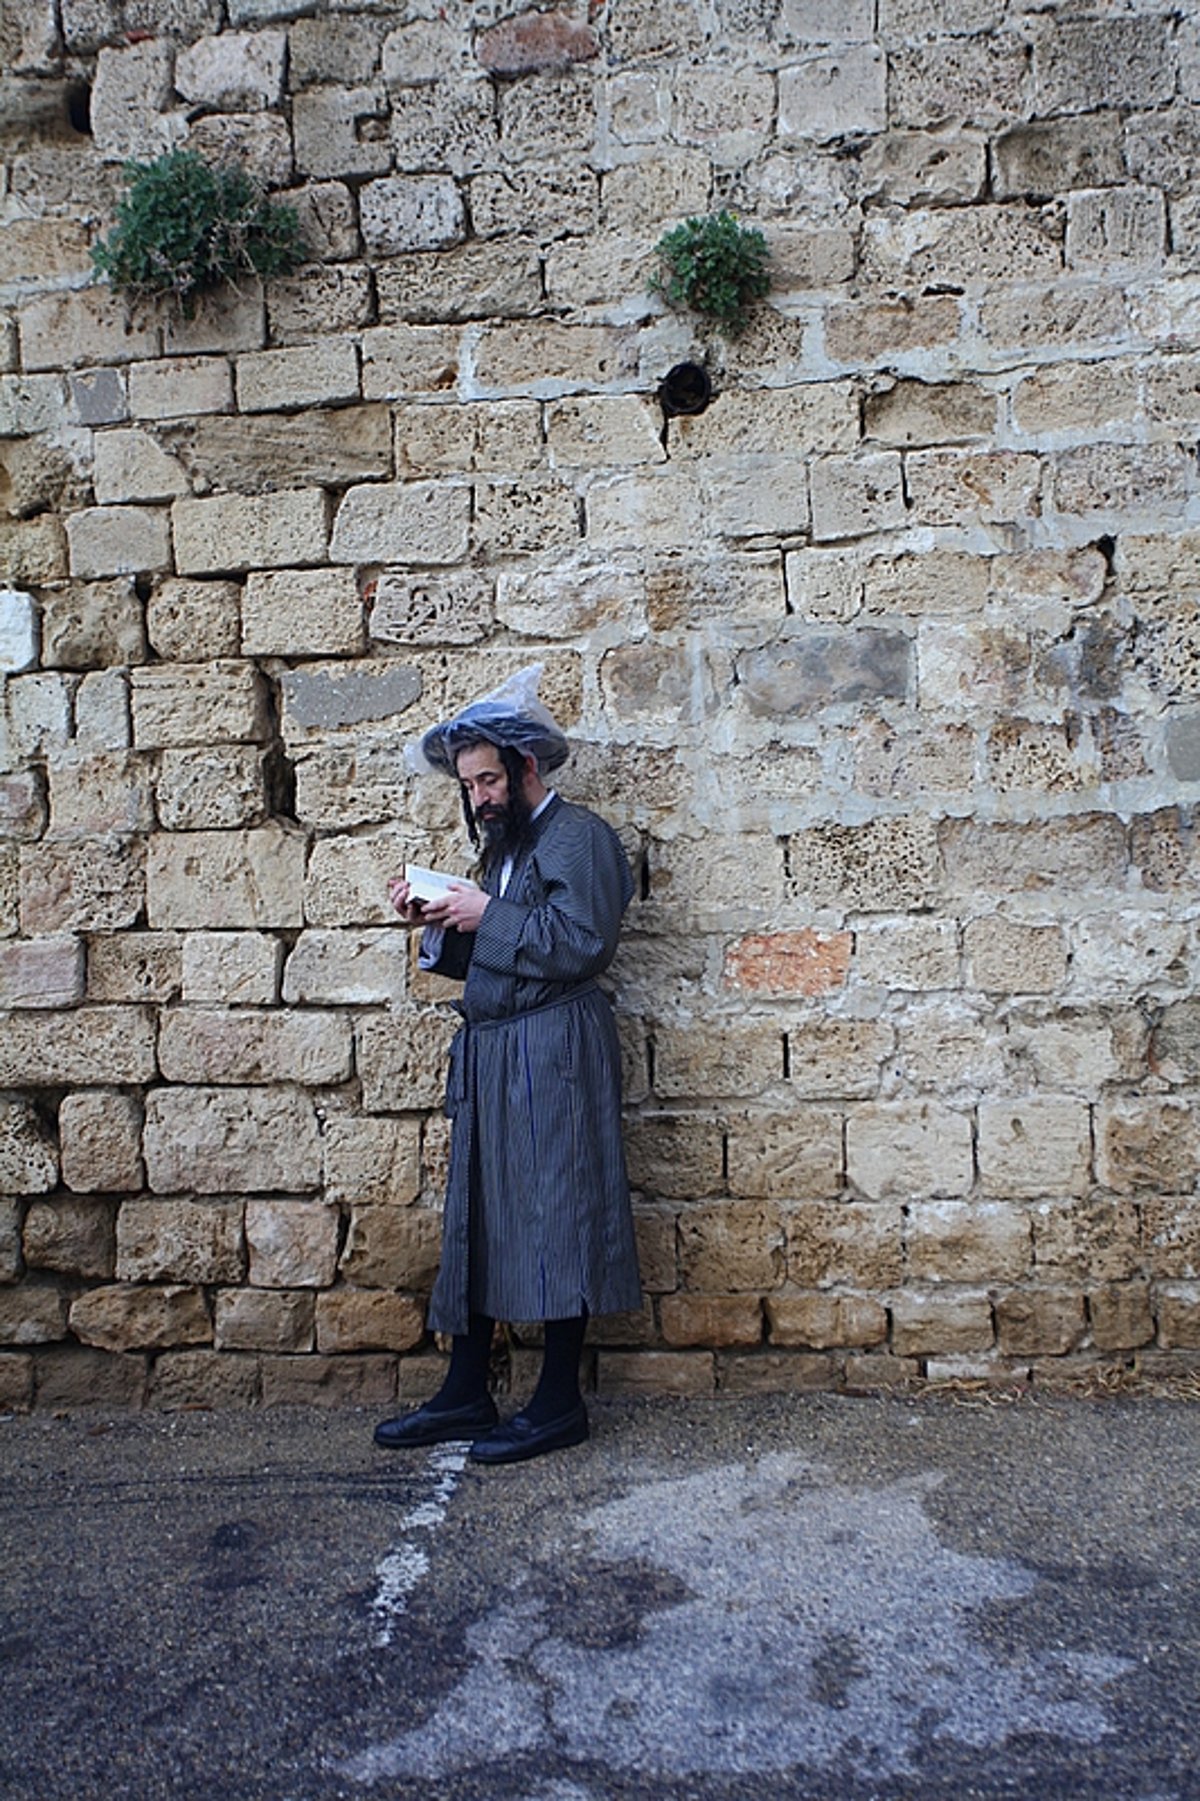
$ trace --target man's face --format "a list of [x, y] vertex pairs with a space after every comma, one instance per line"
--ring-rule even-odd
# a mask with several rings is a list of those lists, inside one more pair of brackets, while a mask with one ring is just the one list
[[510, 801], [508, 776], [495, 745], [481, 744], [469, 748], [460, 753], [456, 765], [458, 778], [472, 809], [474, 819], [486, 838], [491, 839], [502, 833], [510, 817]]

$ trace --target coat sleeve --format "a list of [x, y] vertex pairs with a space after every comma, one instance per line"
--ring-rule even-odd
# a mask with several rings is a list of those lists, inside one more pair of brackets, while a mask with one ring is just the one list
[[473, 935], [460, 933], [452, 927], [429, 926], [423, 929], [419, 957], [420, 968], [456, 980], [464, 980], [473, 954]]
[[538, 853], [537, 866], [545, 896], [536, 906], [492, 897], [475, 934], [474, 961], [497, 974], [564, 982], [585, 980], [605, 970], [616, 952], [621, 919], [632, 893], [632, 879], [618, 838], [600, 819], [585, 814]]

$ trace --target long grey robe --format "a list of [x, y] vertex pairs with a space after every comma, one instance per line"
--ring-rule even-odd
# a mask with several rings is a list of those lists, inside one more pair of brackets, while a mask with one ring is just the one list
[[465, 1333], [470, 1311], [505, 1320], [551, 1319], [635, 1309], [641, 1298], [620, 1122], [620, 1054], [611, 1005], [594, 980], [611, 963], [633, 884], [619, 839], [599, 816], [554, 796], [534, 823], [532, 845], [515, 860], [504, 898], [497, 897], [498, 869], [487, 884], [491, 900], [474, 935], [447, 930], [432, 968], [466, 981], [460, 1008], [465, 1021], [452, 1046], [445, 1108], [453, 1121], [441, 1261], [428, 1318], [433, 1330]]

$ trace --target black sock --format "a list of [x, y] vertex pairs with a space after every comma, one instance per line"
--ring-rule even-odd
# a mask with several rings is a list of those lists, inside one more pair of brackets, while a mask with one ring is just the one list
[[534, 1394], [522, 1412], [537, 1424], [546, 1424], [572, 1411], [582, 1400], [579, 1384], [579, 1366], [588, 1317], [586, 1309], [580, 1316], [546, 1321], [544, 1328], [545, 1347], [541, 1374]]
[[488, 1394], [488, 1380], [494, 1325], [492, 1317], [471, 1313], [469, 1317], [468, 1333], [453, 1336], [450, 1364], [443, 1385], [427, 1405], [438, 1411], [446, 1411], [484, 1401]]

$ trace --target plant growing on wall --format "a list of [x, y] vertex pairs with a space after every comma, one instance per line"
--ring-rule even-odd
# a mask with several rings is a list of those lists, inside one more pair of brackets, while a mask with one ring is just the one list
[[130, 163], [126, 168], [127, 192], [120, 203], [114, 228], [92, 248], [95, 274], [138, 301], [162, 294], [173, 296], [187, 319], [194, 316], [197, 300], [206, 291], [250, 273], [263, 277], [290, 273], [304, 260], [306, 249], [297, 213], [291, 206], [270, 201], [245, 171], [229, 166], [213, 167], [193, 151], [175, 150], [146, 164]]
[[767, 293], [769, 249], [762, 231], [743, 226], [726, 210], [709, 216], [689, 218], [662, 236], [654, 248], [662, 266], [651, 275], [649, 288], [674, 306], [685, 307], [715, 320], [728, 335], [735, 336], [745, 329], [753, 304]]

